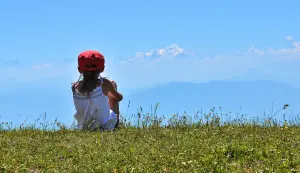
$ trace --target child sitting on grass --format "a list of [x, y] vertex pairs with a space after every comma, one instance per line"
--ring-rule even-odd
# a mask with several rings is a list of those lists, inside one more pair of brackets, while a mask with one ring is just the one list
[[76, 112], [74, 116], [78, 123], [78, 128], [88, 130], [112, 130], [118, 126], [119, 122], [119, 103], [123, 98], [122, 94], [117, 91], [117, 86], [115, 82], [110, 80], [106, 78], [101, 77], [100, 74], [104, 71], [105, 65], [105, 60], [103, 55], [99, 52], [91, 50], [83, 52], [79, 54], [78, 59], [78, 70], [80, 74], [80, 77], [77, 82], [72, 84], [72, 88], [74, 104], [76, 109]]

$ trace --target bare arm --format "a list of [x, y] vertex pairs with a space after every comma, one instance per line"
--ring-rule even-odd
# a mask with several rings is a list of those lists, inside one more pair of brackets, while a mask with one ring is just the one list
[[123, 101], [123, 95], [119, 92], [117, 91], [116, 84], [114, 82], [107, 79], [105, 79], [106, 85], [107, 83], [108, 91], [108, 96], [114, 99], [115, 101], [120, 102], [122, 99]]

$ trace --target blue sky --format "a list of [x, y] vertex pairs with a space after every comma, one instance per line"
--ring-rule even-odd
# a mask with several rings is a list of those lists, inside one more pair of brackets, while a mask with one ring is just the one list
[[[300, 2], [295, 0], [287, 1], [240, 1], [236, 0], [228, 1], [202, 1], [198, 0], [184, 1], [160, 1], [156, 0], [148, 1], [90, 1], [68, 0], [62, 1], [13, 0], [0, 2], [0, 48], [1, 54], [0, 71], [2, 75], [0, 82], [1, 95], [0, 107], [3, 111], [0, 115], [7, 117], [11, 114], [16, 115], [17, 111], [11, 112], [7, 105], [20, 108], [23, 114], [37, 114], [43, 110], [34, 110], [30, 106], [25, 109], [21, 101], [17, 103], [15, 99], [4, 100], [11, 96], [20, 101], [20, 93], [28, 92], [27, 101], [35, 103], [36, 99], [29, 97], [37, 92], [41, 95], [39, 99], [47, 98], [58, 93], [68, 93], [64, 95], [58, 94], [58, 98], [63, 97], [72, 102], [69, 92], [69, 86], [71, 82], [77, 79], [76, 60], [78, 53], [87, 49], [95, 49], [101, 51], [107, 59], [107, 68], [104, 75], [108, 76], [118, 82], [120, 89], [125, 95], [132, 91], [174, 81], [203, 82], [214, 80], [251, 79], [269, 79], [281, 81], [300, 88], [300, 79], [298, 79], [300, 61], [300, 27], [299, 16]], [[49, 99], [39, 107], [47, 106], [52, 110], [53, 100]], [[74, 111], [72, 105], [68, 103], [65, 107], [70, 112]]]

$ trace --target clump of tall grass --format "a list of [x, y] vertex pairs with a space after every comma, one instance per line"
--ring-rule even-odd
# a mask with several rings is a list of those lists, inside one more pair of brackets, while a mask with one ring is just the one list
[[[236, 127], [276, 127], [289, 126], [298, 127], [300, 124], [300, 118], [298, 115], [292, 119], [286, 120], [285, 114], [283, 114], [283, 120], [277, 120], [273, 118], [276, 115], [281, 111], [286, 109], [290, 106], [286, 104], [282, 107], [277, 110], [278, 111], [272, 112], [267, 118], [264, 114], [264, 118], [255, 117], [248, 118], [245, 114], [241, 114], [237, 113], [234, 116], [231, 112], [229, 113], [223, 113], [221, 107], [217, 110], [214, 106], [208, 113], [204, 113], [201, 111], [196, 112], [194, 115], [190, 115], [185, 112], [181, 115], [177, 114], [174, 114], [168, 118], [163, 115], [158, 115], [157, 111], [159, 107], [159, 102], [152, 107], [151, 105], [150, 112], [145, 112], [142, 107], [139, 108], [136, 114], [132, 114], [131, 116], [125, 116], [121, 114], [120, 119], [120, 124], [119, 128], [132, 128], [141, 129], [164, 128], [191, 128], [208, 127], [213, 128], [229, 126]], [[25, 121], [19, 125], [14, 125], [13, 122], [0, 122], [0, 131], [21, 130], [34, 130], [55, 131], [63, 129], [66, 130], [76, 130], [76, 126], [75, 119], [71, 125], [61, 123], [57, 118], [53, 121], [48, 121], [46, 112], [37, 119], [32, 123], [27, 123], [26, 119]], [[130, 104], [129, 101], [128, 108]]]
[[189, 115], [185, 112], [181, 115], [177, 114], [173, 114], [168, 120], [164, 115], [157, 115], [157, 111], [160, 103], [157, 103], [152, 110], [152, 105], [150, 113], [144, 112], [142, 107], [138, 108], [137, 114], [134, 114], [130, 117], [122, 117], [121, 122], [121, 128], [140, 128], [138, 129], [154, 128], [160, 127], [161, 128], [179, 128], [186, 127], [193, 128], [202, 127], [206, 127], [237, 126], [270, 127], [291, 126], [300, 126], [300, 118], [298, 115], [292, 119], [286, 120], [285, 118], [286, 114], [283, 114], [283, 120], [278, 120], [274, 119], [274, 115], [275, 116], [283, 110], [285, 110], [290, 106], [287, 104], [284, 105], [275, 112], [271, 112], [269, 116], [264, 115], [264, 118], [256, 117], [247, 118], [246, 115], [237, 113], [234, 116], [231, 112], [223, 114], [221, 106], [218, 111], [214, 106], [208, 113], [203, 113], [199, 111], [193, 115]]

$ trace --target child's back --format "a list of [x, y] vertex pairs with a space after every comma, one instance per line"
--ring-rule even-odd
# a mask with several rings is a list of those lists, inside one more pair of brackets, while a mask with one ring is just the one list
[[78, 69], [82, 76], [83, 74], [83, 80], [79, 80], [75, 83], [72, 86], [74, 104], [76, 109], [76, 112], [74, 116], [78, 123], [78, 128], [81, 129], [93, 130], [98, 128], [106, 130], [111, 130], [118, 125], [119, 117], [118, 102], [122, 100], [122, 96], [116, 89], [116, 84], [109, 80], [100, 76], [100, 73], [104, 71], [104, 57], [99, 52], [93, 51], [85, 51], [78, 56]]

